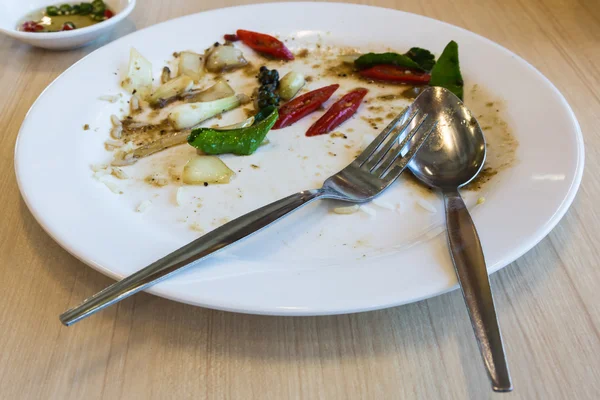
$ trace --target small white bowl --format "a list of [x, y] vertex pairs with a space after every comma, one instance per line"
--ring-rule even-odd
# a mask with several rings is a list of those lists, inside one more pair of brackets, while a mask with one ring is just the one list
[[[112, 18], [91, 26], [72, 30], [73, 31], [39, 33], [18, 31], [18, 26], [25, 17], [30, 14], [51, 5], [58, 5], [66, 3], [60, 0], [31, 0], [27, 1], [19, 0], [0, 0], [0, 32], [31, 45], [48, 49], [59, 50], [72, 49], [85, 45], [111, 30], [121, 21], [129, 15], [135, 6], [137, 0], [103, 0], [115, 14]], [[71, 4], [79, 3], [82, 1], [66, 1]]]

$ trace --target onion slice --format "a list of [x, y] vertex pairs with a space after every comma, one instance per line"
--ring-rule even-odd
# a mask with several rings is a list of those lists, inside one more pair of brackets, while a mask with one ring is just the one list
[[188, 129], [183, 131], [179, 131], [169, 136], [162, 137], [162, 138], [146, 145], [134, 149], [131, 153], [134, 159], [142, 158], [166, 149], [172, 147], [182, 144], [187, 143], [187, 138], [191, 132]]
[[183, 95], [182, 99], [187, 102], [205, 102], [217, 100], [228, 97], [233, 96], [236, 92], [224, 81], [220, 80], [212, 86], [206, 89], [202, 90], [193, 90]]
[[352, 205], [350, 206], [337, 207], [333, 209], [333, 213], [344, 215], [353, 214], [357, 212], [361, 206], [357, 205]]
[[223, 131], [228, 130], [243, 128], [250, 126], [254, 123], [255, 117], [251, 117], [239, 123], [223, 126], [218, 126], [212, 127], [212, 129], [217, 130]]
[[152, 88], [152, 64], [145, 58], [133, 47], [130, 52], [130, 57], [127, 75], [120, 85], [130, 93], [137, 93], [142, 99], [150, 95]]
[[211, 72], [222, 72], [242, 67], [248, 63], [244, 57], [242, 51], [232, 45], [221, 45], [217, 46], [213, 46], [208, 50], [206, 58], [206, 69]]
[[159, 104], [161, 100], [166, 100], [178, 96], [187, 91], [191, 89], [193, 85], [193, 80], [189, 77], [185, 75], [182, 75], [165, 83], [158, 87], [156, 91], [147, 99], [153, 105]]
[[176, 129], [181, 129], [190, 128], [210, 118], [240, 106], [241, 102], [238, 95], [232, 96], [217, 100], [205, 102], [198, 102], [176, 105], [172, 110], [168, 118]]
[[182, 177], [183, 183], [188, 184], [228, 183], [234, 174], [232, 170], [225, 165], [221, 159], [215, 156], [197, 156], [192, 157], [184, 167]]
[[280, 80], [279, 93], [282, 99], [286, 101], [292, 99], [305, 84], [305, 78], [303, 74], [294, 71], [290, 71]]
[[185, 75], [197, 82], [204, 76], [204, 60], [202, 55], [192, 52], [184, 51], [180, 52], [179, 59], [179, 67], [178, 71], [180, 75]]

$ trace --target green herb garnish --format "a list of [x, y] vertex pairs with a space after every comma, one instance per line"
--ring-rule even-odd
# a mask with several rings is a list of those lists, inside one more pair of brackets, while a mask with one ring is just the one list
[[91, 4], [89, 3], [81, 3], [80, 5], [80, 9], [79, 14], [82, 15], [88, 15], [92, 12], [93, 8]]
[[423, 69], [420, 65], [407, 56], [390, 52], [385, 53], [368, 53], [361, 56], [355, 60], [354, 65], [360, 69], [365, 69], [377, 65], [393, 65], [414, 70], [422, 71]]
[[460, 70], [458, 51], [458, 45], [455, 41], [451, 41], [445, 48], [431, 72], [430, 86], [438, 86], [443, 87], [451, 91], [462, 100], [463, 98], [463, 90], [464, 82]]
[[435, 61], [435, 56], [429, 51], [423, 48], [413, 47], [404, 55], [406, 56], [418, 64], [423, 70], [427, 71], [431, 71], [436, 62]]
[[46, 14], [49, 16], [57, 16], [59, 15], [58, 12], [59, 11], [58, 7], [54, 6], [48, 6], [46, 9]]

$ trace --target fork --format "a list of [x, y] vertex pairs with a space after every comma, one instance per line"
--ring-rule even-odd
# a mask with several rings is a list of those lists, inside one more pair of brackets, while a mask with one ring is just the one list
[[[357, 204], [368, 202], [380, 194], [398, 178], [409, 162], [426, 140], [437, 124], [428, 114], [422, 112], [413, 104], [391, 122], [366, 148], [353, 162], [336, 174], [328, 178], [320, 189], [302, 191], [291, 195], [237, 218], [206, 234], [135, 273], [115, 283], [82, 302], [80, 305], [61, 314], [59, 318], [64, 325], [69, 326], [82, 319], [153, 285], [194, 264], [198, 261], [256, 232], [305, 205], [317, 199], [333, 199]], [[417, 122], [413, 129], [406, 133], [407, 129], [413, 120]], [[398, 126], [405, 116], [409, 115], [402, 124]]]

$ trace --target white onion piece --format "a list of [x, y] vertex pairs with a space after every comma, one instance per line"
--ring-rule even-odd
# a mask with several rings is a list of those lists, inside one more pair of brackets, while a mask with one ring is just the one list
[[109, 139], [104, 142], [105, 148], [107, 151], [111, 151], [117, 149], [115, 148], [119, 148], [125, 144], [121, 141], [119, 140], [115, 140]]
[[228, 183], [234, 174], [234, 172], [230, 169], [216, 156], [193, 156], [184, 167], [182, 177], [182, 181], [186, 184], [224, 183]]
[[359, 209], [359, 205], [353, 205], [351, 206], [337, 207], [333, 209], [333, 212], [337, 214], [345, 215], [352, 214], [356, 213]]
[[193, 81], [189, 76], [183, 75], [169, 81], [162, 85], [149, 97], [148, 101], [152, 104], [156, 104], [162, 99], [168, 99], [175, 96], [179, 95], [191, 89], [193, 85]]
[[207, 102], [217, 100], [228, 97], [233, 96], [236, 92], [224, 81], [220, 80], [212, 86], [204, 90], [199, 92], [193, 91], [186, 97], [186, 101], [193, 102]]
[[179, 68], [178, 70], [180, 75], [186, 75], [197, 83], [204, 75], [204, 60], [202, 55], [192, 52], [184, 51], [180, 52], [179, 59]]
[[284, 100], [288, 100], [292, 99], [305, 84], [305, 78], [303, 74], [294, 71], [290, 71], [280, 80], [279, 93], [280, 97]]
[[183, 187], [179, 187], [176, 192], [176, 196], [175, 197], [176, 203], [178, 206], [182, 206], [184, 203], [184, 189]]
[[172, 122], [176, 129], [181, 129], [190, 128], [198, 124], [203, 121], [213, 117], [224, 112], [238, 107], [241, 103], [238, 96], [231, 96], [229, 97], [208, 102], [201, 102], [181, 104], [172, 108], [172, 112], [170, 113], [168, 118]]
[[137, 95], [133, 95], [130, 100], [130, 111], [133, 112], [134, 112], [140, 109], [140, 101]]
[[99, 178], [97, 179], [101, 182], [105, 184], [104, 185], [110, 189], [113, 193], [118, 194], [123, 194], [123, 191], [114, 183], [107, 179], [107, 177], [106, 175]]
[[150, 95], [152, 88], [152, 64], [145, 58], [133, 47], [130, 52], [130, 57], [127, 75], [121, 84], [124, 89], [131, 93], [135, 92], [140, 98], [144, 98]]
[[190, 132], [186, 130], [177, 132], [173, 134], [169, 134], [169, 136], [164, 136], [159, 139], [155, 141], [137, 148], [133, 149], [130, 153], [136, 159], [146, 157], [155, 153], [171, 147], [187, 143], [187, 138]]
[[94, 172], [93, 177], [94, 178], [98, 180], [101, 180], [101, 178], [109, 174], [110, 171], [107, 169], [102, 169], [104, 170], [99, 170]]
[[111, 163], [112, 166], [125, 166], [133, 164], [138, 160], [134, 158], [132, 153], [127, 153], [121, 150], [116, 153], [112, 162]]
[[135, 146], [133, 142], [131, 141], [127, 143], [118, 150], [120, 150], [124, 152], [129, 152], [135, 148]]
[[117, 178], [120, 179], [128, 179], [128, 175], [121, 169], [117, 167], [112, 167], [111, 170], [111, 174]]
[[255, 118], [254, 117], [250, 117], [244, 121], [234, 124], [223, 126], [217, 126], [212, 128], [212, 129], [217, 130], [229, 130], [243, 128], [250, 126], [254, 123]]
[[164, 66], [161, 73], [161, 84], [163, 84], [171, 80], [171, 72], [169, 67], [168, 66]]
[[206, 61], [206, 69], [211, 72], [221, 72], [241, 67], [247, 65], [247, 62], [243, 55], [242, 51], [231, 45], [221, 45], [216, 47], [212, 47], [208, 54]]
[[113, 114], [110, 116], [113, 126], [118, 127], [122, 126], [122, 123], [118, 117], [114, 114]]
[[115, 139], [121, 139], [122, 135], [123, 127], [121, 126], [115, 126], [111, 129], [110, 133], [111, 137], [112, 137]]
[[93, 172], [96, 172], [107, 169], [108, 167], [108, 165], [106, 164], [93, 164], [90, 166]]

